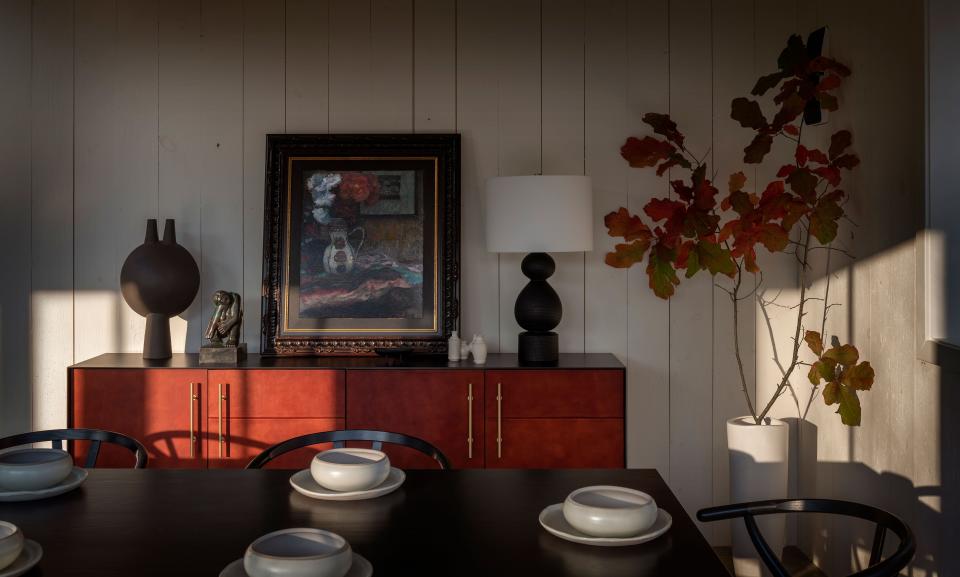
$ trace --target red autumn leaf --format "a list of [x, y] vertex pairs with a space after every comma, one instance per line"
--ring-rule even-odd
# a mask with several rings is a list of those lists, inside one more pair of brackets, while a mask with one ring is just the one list
[[837, 187], [840, 183], [842, 178], [839, 169], [831, 166], [822, 166], [815, 169], [813, 172], [828, 182], [832, 186]]
[[765, 223], [759, 227], [757, 237], [767, 250], [773, 253], [781, 251], [786, 247], [789, 241], [789, 236], [786, 230], [782, 226], [772, 223]]
[[674, 293], [674, 287], [680, 283], [673, 265], [676, 255], [676, 251], [658, 242], [649, 253], [648, 264], [646, 271], [649, 278], [649, 286], [658, 297], [668, 300]]
[[785, 203], [785, 213], [781, 220], [781, 225], [788, 231], [792, 230], [793, 226], [803, 217], [807, 215], [810, 209], [807, 203], [795, 197], [789, 196]]
[[788, 134], [792, 136], [799, 136], [799, 131], [798, 127], [792, 124], [788, 124], [783, 127], [783, 131]]
[[625, 143], [621, 148], [621, 156], [628, 162], [631, 167], [639, 168], [655, 166], [659, 161], [668, 159], [677, 150], [674, 146], [667, 142], [646, 135], [642, 140], [635, 137], [629, 137]]
[[680, 166], [684, 168], [690, 168], [690, 163], [681, 153], [673, 153], [667, 160], [658, 166], [656, 172], [657, 176], [661, 176], [674, 166]]
[[798, 167], [794, 164], [787, 164], [789, 165], [784, 165], [778, 170], [777, 174], [777, 178], [785, 178], [792, 174]]
[[736, 272], [736, 266], [729, 250], [724, 247], [719, 243], [704, 239], [697, 243], [693, 254], [696, 254], [698, 262], [702, 267], [709, 271], [711, 275], [723, 274], [732, 277]]
[[786, 125], [793, 122], [805, 109], [807, 101], [797, 93], [793, 93], [789, 97], [785, 99], [780, 109], [775, 116], [771, 123], [771, 127], [774, 132], [779, 132]]
[[839, 157], [845, 150], [851, 146], [852, 142], [852, 133], [848, 130], [841, 130], [831, 135], [831, 143], [829, 149], [829, 158], [832, 161]]
[[605, 216], [604, 222], [608, 229], [608, 235], [612, 237], [623, 237], [627, 242], [641, 239], [647, 239], [648, 243], [652, 234], [648, 226], [642, 222], [639, 216], [631, 215], [626, 208], [621, 207], [617, 212], [612, 212]]
[[820, 332], [808, 330], [805, 333], [804, 339], [811, 351], [818, 357], [822, 356], [823, 352], [823, 341]]
[[762, 112], [758, 102], [741, 97], [733, 100], [731, 104], [731, 118], [738, 121], [741, 126], [758, 130], [766, 128], [767, 122]]
[[676, 124], [668, 114], [648, 113], [642, 117], [642, 121], [652, 127], [655, 133], [662, 135], [669, 141], [674, 143], [682, 147], [684, 142], [684, 137], [678, 129]]
[[874, 371], [869, 362], [865, 361], [845, 369], [842, 380], [843, 384], [856, 390], [870, 390], [874, 381], [875, 375]]
[[797, 78], [784, 83], [781, 88], [780, 92], [774, 97], [774, 103], [780, 105], [789, 98], [794, 95], [804, 88], [803, 84]]
[[808, 68], [810, 72], [833, 72], [842, 77], [847, 77], [851, 73], [849, 68], [835, 60], [824, 56], [820, 56], [812, 60], [809, 65]]
[[816, 197], [816, 186], [819, 180], [806, 168], [793, 171], [788, 177], [786, 181], [790, 186], [792, 191], [807, 202], [811, 202]]
[[738, 172], [731, 175], [729, 179], [728, 186], [728, 191], [731, 193], [742, 190], [745, 185], [747, 179], [746, 175], [742, 172]]
[[807, 153], [809, 161], [812, 162], [825, 165], [830, 163], [827, 155], [818, 149], [808, 149]]
[[638, 262], [642, 261], [650, 245], [650, 237], [627, 244], [616, 244], [613, 252], [607, 253], [605, 257], [605, 263], [609, 266], [616, 268], [628, 268]]
[[841, 84], [841, 79], [838, 75], [831, 74], [822, 79], [817, 86], [817, 91], [827, 91], [832, 90], [838, 88]]
[[683, 202], [662, 198], [653, 198], [644, 207], [644, 212], [655, 222], [671, 219], [680, 212], [684, 212], [686, 207]]
[[770, 152], [773, 140], [771, 135], [761, 133], [756, 135], [752, 141], [744, 150], [744, 157], [743, 161], [748, 164], [757, 164], [761, 163], [764, 157]]
[[844, 154], [835, 159], [832, 163], [833, 167], [850, 170], [861, 164], [859, 157], [853, 154]]

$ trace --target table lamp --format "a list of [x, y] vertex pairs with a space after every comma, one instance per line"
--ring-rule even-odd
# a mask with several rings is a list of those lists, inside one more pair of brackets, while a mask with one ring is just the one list
[[593, 250], [593, 212], [591, 178], [584, 176], [538, 176], [495, 177], [488, 180], [486, 187], [486, 243], [488, 251], [500, 253], [528, 253], [521, 262], [521, 270], [530, 280], [517, 297], [514, 313], [519, 326], [524, 329], [518, 340], [519, 363], [530, 365], [555, 365], [559, 358], [558, 335], [553, 330], [562, 319], [562, 306], [559, 296], [546, 280], [555, 272], [556, 264], [547, 252], [583, 252]]

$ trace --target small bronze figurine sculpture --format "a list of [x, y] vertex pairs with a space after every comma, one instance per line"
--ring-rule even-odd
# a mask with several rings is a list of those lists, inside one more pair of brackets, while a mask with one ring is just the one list
[[200, 364], [235, 364], [246, 357], [246, 343], [239, 343], [242, 323], [242, 300], [239, 294], [218, 289], [213, 296], [213, 302], [216, 307], [204, 333], [204, 338], [208, 339], [208, 343], [202, 346], [200, 352]]

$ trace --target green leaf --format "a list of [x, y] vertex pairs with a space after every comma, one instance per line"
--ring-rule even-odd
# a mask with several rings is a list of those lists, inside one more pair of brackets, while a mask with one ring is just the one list
[[649, 277], [649, 286], [659, 298], [668, 299], [674, 294], [674, 287], [680, 283], [673, 265], [676, 256], [676, 251], [658, 243], [650, 252], [648, 260], [647, 273]]
[[805, 334], [804, 339], [811, 351], [819, 357], [823, 355], [823, 343], [821, 334], [817, 331], [808, 330]]
[[851, 367], [844, 372], [842, 383], [855, 390], [870, 390], [874, 381], [875, 373], [869, 362], [865, 361]]
[[859, 426], [861, 423], [861, 407], [859, 399], [855, 390], [846, 386], [840, 385], [839, 390], [839, 407], [838, 412], [841, 416], [842, 423], [849, 426]]
[[810, 215], [810, 231], [821, 244], [826, 245], [833, 241], [836, 237], [838, 230], [838, 219], [844, 214], [842, 209], [833, 197], [828, 195], [820, 199]]
[[718, 243], [712, 242], [706, 240], [702, 240], [697, 243], [696, 251], [694, 251], [703, 267], [707, 269], [712, 275], [721, 274], [732, 276], [736, 273], [736, 267], [730, 251]]
[[839, 392], [840, 384], [836, 382], [829, 382], [823, 390], [823, 396], [825, 404], [829, 406], [838, 402], [840, 394]]
[[829, 359], [823, 359], [815, 362], [812, 366], [808, 374], [808, 378], [812, 384], [816, 385], [822, 380], [826, 381], [829, 383], [835, 381], [835, 374], [836, 362]]
[[845, 367], [850, 367], [856, 364], [859, 358], [859, 351], [852, 345], [846, 344], [839, 347], [834, 347], [828, 350], [823, 354], [823, 358], [833, 360]]
[[815, 196], [815, 190], [818, 180], [806, 167], [792, 171], [785, 181], [790, 185], [792, 191], [800, 197], [809, 201], [813, 200]]

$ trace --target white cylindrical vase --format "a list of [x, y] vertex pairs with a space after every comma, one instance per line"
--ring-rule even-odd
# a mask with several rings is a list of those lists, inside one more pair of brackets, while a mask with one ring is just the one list
[[[778, 419], [768, 418], [760, 425], [756, 424], [753, 418], [748, 416], [729, 419], [726, 424], [729, 459], [730, 491], [730, 502], [735, 503], [771, 499], [786, 498], [788, 489], [789, 428], [787, 423]], [[732, 549], [735, 573], [739, 577], [758, 577], [769, 574], [745, 530], [743, 520], [733, 520], [732, 525]], [[756, 518], [760, 530], [773, 551], [779, 556], [785, 544], [786, 519], [784, 515], [770, 515]]]

